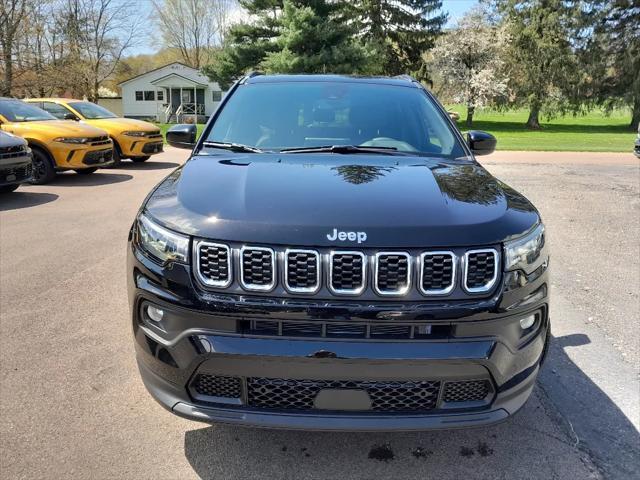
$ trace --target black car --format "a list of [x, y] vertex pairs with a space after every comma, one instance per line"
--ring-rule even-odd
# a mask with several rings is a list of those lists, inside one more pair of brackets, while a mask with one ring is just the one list
[[175, 126], [166, 136], [170, 145], [193, 149], [191, 158], [161, 182], [147, 197], [131, 230], [128, 248], [128, 284], [137, 359], [142, 378], [151, 395], [172, 413], [195, 420], [280, 428], [336, 430], [415, 430], [483, 425], [500, 421], [517, 412], [530, 397], [549, 339], [548, 282], [548, 253], [541, 216], [526, 198], [488, 173], [473, 157], [494, 151], [496, 140], [488, 133], [473, 131], [462, 137], [445, 110], [421, 84], [409, 78], [369, 78], [337, 76], [272, 76], [253, 74], [235, 83], [197, 141], [194, 125]]
[[634, 149], [634, 153], [636, 157], [640, 158], [640, 125], [638, 128], [638, 133], [637, 137], [635, 141]]
[[19, 137], [0, 131], [0, 193], [7, 193], [15, 191], [21, 183], [26, 183], [32, 178], [32, 155], [26, 141]]

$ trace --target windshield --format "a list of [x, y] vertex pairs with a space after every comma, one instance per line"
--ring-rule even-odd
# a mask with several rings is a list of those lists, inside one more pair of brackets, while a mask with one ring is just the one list
[[70, 102], [69, 105], [79, 113], [86, 119], [97, 119], [114, 118], [118, 118], [115, 114], [100, 106], [90, 102]]
[[239, 86], [224, 106], [207, 137], [209, 142], [234, 143], [269, 150], [276, 150], [334, 145], [351, 145], [363, 147], [380, 147], [414, 154], [454, 158], [465, 156], [465, 152], [434, 103], [422, 90], [417, 88], [370, 83], [324, 82], [293, 82], [250, 84]]
[[8, 122], [23, 122], [49, 120], [57, 120], [54, 116], [43, 110], [33, 105], [17, 100], [2, 100], [0, 103], [0, 113]]

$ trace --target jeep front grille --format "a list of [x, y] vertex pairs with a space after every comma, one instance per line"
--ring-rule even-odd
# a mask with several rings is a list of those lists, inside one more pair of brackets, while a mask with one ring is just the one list
[[426, 295], [443, 295], [448, 293], [455, 287], [455, 256], [453, 252], [445, 251], [437, 251], [433, 252], [424, 252], [420, 257], [420, 269], [421, 267], [419, 286], [420, 290]]
[[471, 296], [488, 295], [493, 291], [499, 278], [500, 266], [499, 250], [495, 248], [467, 249], [459, 247], [448, 250], [425, 250], [409, 249], [401, 251], [365, 249], [361, 251], [260, 246], [221, 243], [195, 239], [193, 252], [194, 272], [199, 284], [206, 289], [223, 289], [230, 293], [269, 292], [278, 297], [296, 296], [329, 299], [339, 297], [359, 297], [366, 300], [374, 300], [382, 297], [401, 298], [406, 301], [419, 301], [427, 297], [447, 297], [452, 300], [462, 300]]
[[381, 295], [405, 295], [411, 285], [411, 258], [408, 253], [400, 252], [381, 252], [376, 254], [375, 259], [374, 285], [377, 293]]
[[199, 279], [206, 285], [217, 287], [226, 287], [232, 282], [232, 271], [231, 250], [227, 245], [215, 243], [202, 242], [198, 242], [196, 246], [196, 258], [197, 266], [196, 270], [199, 275]]
[[276, 271], [275, 253], [272, 249], [263, 247], [245, 247], [240, 250], [240, 260], [241, 264], [240, 273], [240, 279], [243, 286], [246, 290], [261, 291], [268, 291], [272, 290], [276, 282]]
[[365, 285], [367, 258], [362, 252], [340, 251], [334, 251], [330, 253], [329, 266], [329, 285], [332, 292], [338, 295], [358, 295], [364, 290]]
[[486, 292], [492, 288], [497, 278], [498, 268], [498, 254], [496, 250], [492, 249], [483, 249], [479, 250], [471, 250], [466, 252], [464, 261], [465, 267], [464, 289], [471, 293]]
[[320, 257], [317, 251], [312, 250], [290, 249], [285, 252], [286, 261], [285, 270], [285, 285], [289, 291], [297, 293], [312, 293], [317, 291], [320, 286]]

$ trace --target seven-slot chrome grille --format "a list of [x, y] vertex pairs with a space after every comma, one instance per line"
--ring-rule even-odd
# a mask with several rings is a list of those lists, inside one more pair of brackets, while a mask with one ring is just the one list
[[498, 250], [493, 248], [409, 251], [380, 250], [375, 252], [368, 248], [364, 251], [293, 248], [271, 248], [262, 246], [227, 244], [202, 240], [194, 242], [194, 260], [196, 276], [202, 287], [216, 289], [229, 289], [233, 292], [249, 291], [307, 295], [317, 295], [323, 298], [335, 296], [400, 297], [418, 300], [425, 297], [443, 297], [462, 298], [466, 295], [488, 293], [493, 289], [498, 279], [500, 260]]

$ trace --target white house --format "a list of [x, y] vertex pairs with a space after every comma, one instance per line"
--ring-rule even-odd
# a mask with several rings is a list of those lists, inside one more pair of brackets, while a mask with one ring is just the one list
[[214, 112], [221, 100], [223, 93], [217, 83], [211, 81], [198, 70], [178, 62], [175, 62], [134, 77], [119, 84], [122, 92], [122, 108], [123, 116], [129, 118], [152, 119], [161, 122], [182, 122], [190, 118], [201, 122], [205, 120]]

